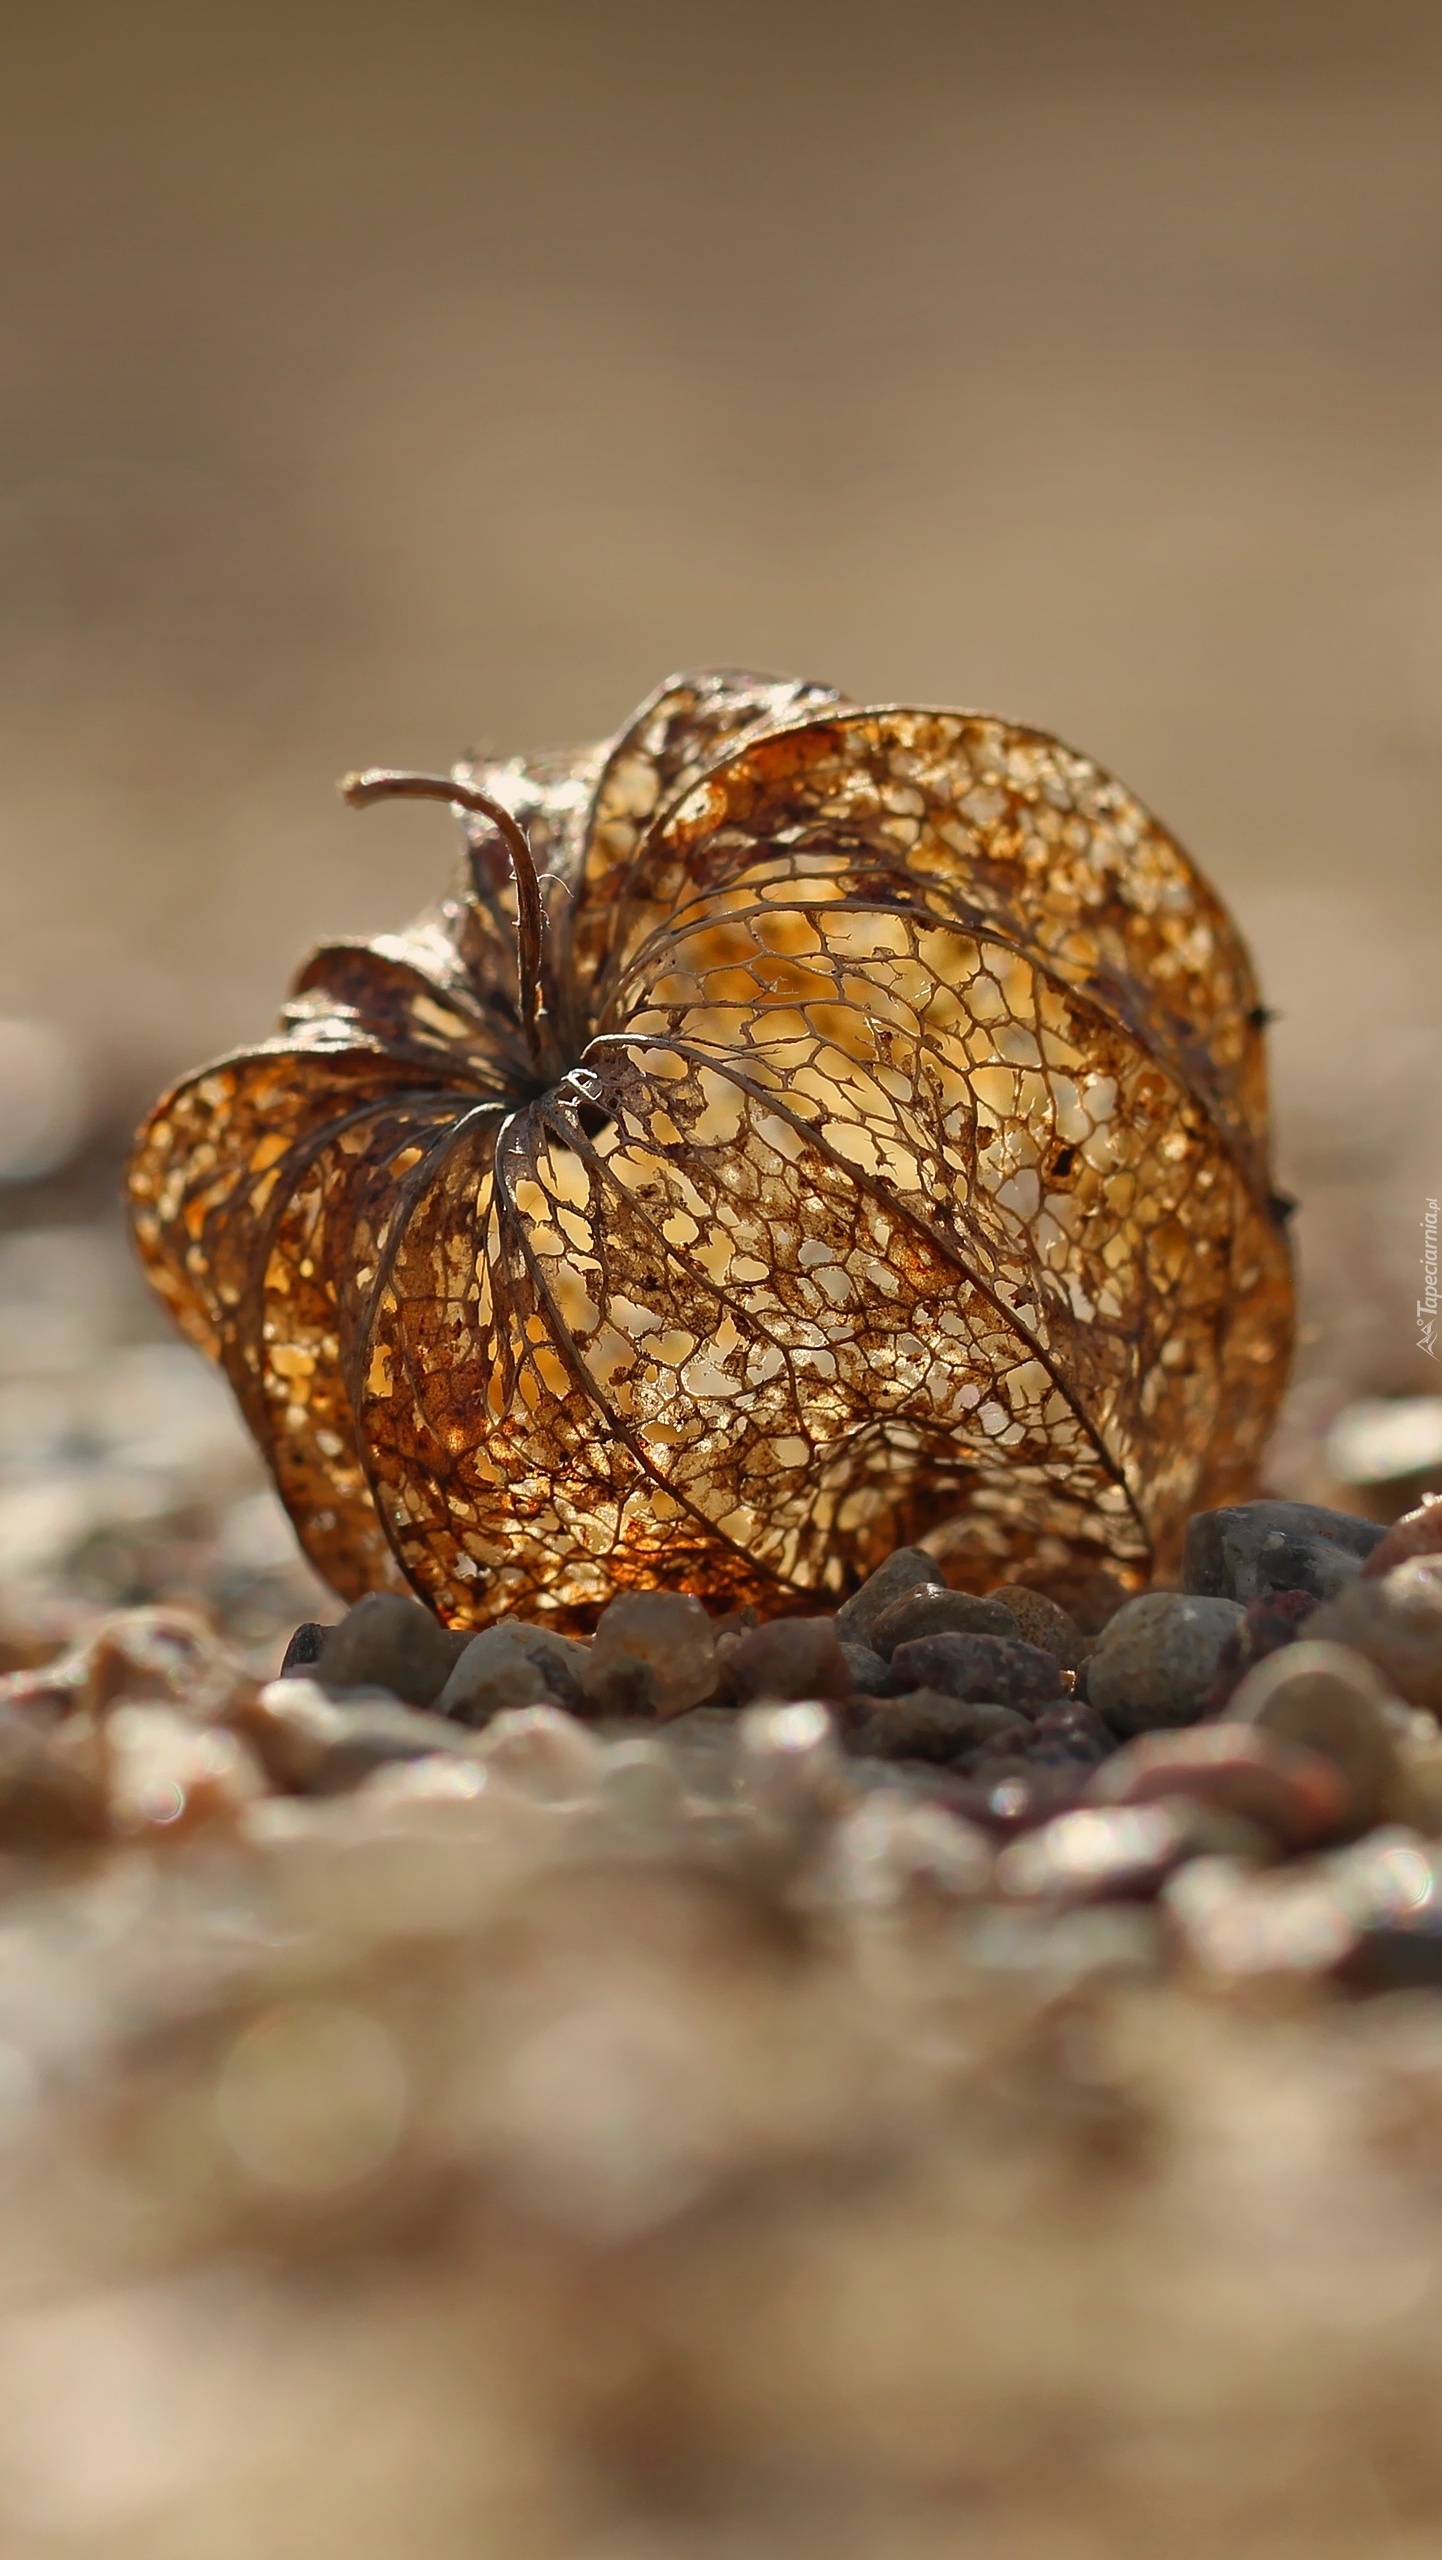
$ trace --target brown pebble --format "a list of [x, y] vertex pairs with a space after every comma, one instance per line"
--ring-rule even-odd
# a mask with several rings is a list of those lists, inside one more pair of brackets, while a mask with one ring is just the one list
[[[1022, 1583], [1000, 1585], [987, 1595], [988, 1600], [1004, 1608], [1015, 1622], [1016, 1631], [1024, 1641], [1051, 1653], [1065, 1669], [1077, 1670], [1088, 1642], [1073, 1616], [1044, 1591]], [[1118, 1606], [1126, 1595], [1119, 1594]]]
[[1320, 1605], [1313, 1594], [1297, 1590], [1267, 1591], [1244, 1604], [1244, 1617], [1231, 1629], [1223, 1644], [1213, 1685], [1207, 1700], [1206, 1713], [1220, 1715], [1246, 1673], [1258, 1662], [1297, 1641], [1306, 1623]]
[[1381, 1579], [1359, 1577], [1309, 1623], [1309, 1634], [1347, 1646], [1366, 1656], [1383, 1674], [1400, 1698], [1442, 1717], [1442, 1553], [1423, 1552], [1397, 1565]]
[[1393, 1733], [1398, 1757], [1398, 1778], [1388, 1812], [1395, 1820], [1409, 1825], [1430, 1839], [1442, 1838], [1442, 1734], [1433, 1718], [1417, 1713], [1409, 1718], [1407, 1728]]
[[80, 1643], [38, 1669], [16, 1672], [0, 1683], [0, 1704], [19, 1706], [42, 1720], [55, 1721], [79, 1711], [102, 1713], [119, 1703], [174, 1704], [194, 1721], [205, 1722], [226, 1715], [236, 1702], [254, 1694], [255, 1684], [241, 1664], [195, 1611], [173, 1606], [148, 1606], [120, 1611], [102, 1620]]
[[1062, 1689], [1060, 1669], [1052, 1655], [1021, 1641], [980, 1634], [946, 1633], [914, 1639], [897, 1647], [892, 1656], [892, 1671], [909, 1686], [938, 1688], [956, 1697], [1030, 1709], [1058, 1698]]
[[1352, 1810], [1350, 1790], [1341, 1769], [1318, 1753], [1245, 1723], [1227, 1722], [1146, 1734], [1116, 1753], [1087, 1781], [1086, 1798], [1093, 1804], [1146, 1804], [1170, 1795], [1190, 1796], [1260, 1823], [1288, 1847], [1299, 1848], [1339, 1837], [1349, 1826]]
[[1077, 1567], [1045, 1572], [1034, 1568], [1028, 1571], [1025, 1586], [1052, 1600], [1076, 1625], [1084, 1639], [1096, 1638], [1133, 1593], [1106, 1570]]
[[1341, 1769], [1350, 1790], [1352, 1828], [1366, 1831], [1383, 1818], [1395, 1799], [1399, 1772], [1398, 1751], [1385, 1716], [1391, 1700], [1385, 1683], [1370, 1661], [1340, 1645], [1303, 1639], [1280, 1648], [1247, 1672], [1227, 1706], [1226, 1721], [1252, 1726], [1320, 1754]]
[[760, 1701], [844, 1700], [851, 1694], [852, 1678], [832, 1616], [778, 1619], [739, 1636], [726, 1658], [726, 1680], [733, 1696], [741, 1703]]
[[870, 1640], [874, 1649], [888, 1661], [898, 1644], [942, 1633], [978, 1633], [1010, 1638], [1019, 1632], [1008, 1612], [989, 1599], [934, 1583], [917, 1587], [889, 1605], [874, 1622]]
[[901, 1697], [867, 1702], [870, 1711], [858, 1726], [848, 1725], [848, 1737], [860, 1753], [875, 1758], [911, 1758], [947, 1764], [981, 1744], [1002, 1749], [1009, 1740], [1029, 1739], [1032, 1729], [1027, 1719], [1009, 1708], [988, 1702], [970, 1702], [940, 1691], [923, 1688]]
[[677, 1592], [639, 1591], [622, 1594], [602, 1611], [581, 1679], [583, 1698], [591, 1713], [653, 1715], [665, 1719], [703, 1702], [714, 1693], [717, 1671], [714, 1629], [699, 1600]]
[[21, 1711], [0, 1705], [0, 1844], [7, 1848], [42, 1851], [62, 1849], [104, 1836], [108, 1823], [97, 1727], [88, 1719], [81, 1720], [80, 1750], [70, 1747], [68, 1737], [48, 1731]]

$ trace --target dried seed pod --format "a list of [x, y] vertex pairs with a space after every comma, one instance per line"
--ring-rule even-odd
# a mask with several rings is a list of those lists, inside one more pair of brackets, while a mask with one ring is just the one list
[[851, 706], [819, 687], [725, 672], [671, 680], [607, 748], [428, 777], [361, 776], [352, 799], [405, 790], [456, 804], [466, 851], [457, 889], [401, 936], [326, 945], [304, 966], [276, 1037], [182, 1081], [140, 1132], [129, 1181], [140, 1251], [182, 1325], [224, 1365], [314, 1564], [340, 1593], [410, 1583], [456, 1625], [512, 1614], [583, 1628], [618, 1591], [669, 1585], [724, 1607], [843, 1592], [898, 1544], [961, 1512], [968, 1538], [949, 1570], [982, 1587], [1032, 1571], [1109, 1566], [1131, 1584], [1173, 1559], [1186, 1513], [1245, 1494], [1284, 1380], [1291, 1322], [1290, 1266], [1268, 1180], [1260, 1008], [1246, 953], [1225, 911], [1178, 847], [1120, 784], [1056, 740], [985, 715]]

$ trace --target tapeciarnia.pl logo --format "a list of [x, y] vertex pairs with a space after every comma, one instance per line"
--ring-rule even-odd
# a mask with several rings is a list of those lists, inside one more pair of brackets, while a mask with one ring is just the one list
[[1438, 1357], [1438, 1318], [1439, 1306], [1438, 1283], [1439, 1208], [1437, 1198], [1427, 1198], [1421, 1222], [1423, 1240], [1422, 1263], [1422, 1295], [1417, 1303], [1418, 1348], [1435, 1361]]

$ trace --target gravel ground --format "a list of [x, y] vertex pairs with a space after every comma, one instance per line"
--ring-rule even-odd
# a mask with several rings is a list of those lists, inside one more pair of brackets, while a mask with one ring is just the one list
[[1442, 2524], [1434, 2407], [1442, 2370], [1442, 2008], [1433, 1989], [1442, 1807], [1429, 1645], [1376, 1667], [1379, 1527], [1357, 1515], [1208, 1516], [1188, 1551], [1189, 1594], [965, 1597], [905, 1557], [836, 1620], [697, 1628], [684, 1603], [625, 1604], [587, 1649], [505, 1632], [481, 1655], [384, 1608], [282, 1651], [295, 1626], [340, 1615], [302, 1566], [222, 1393], [191, 1354], [159, 1338], [106, 1231], [38, 1229], [0, 1244], [0, 1603], [12, 1671], [0, 1719], [0, 2543], [16, 2560], [518, 2554], [529, 2560], [941, 2560], [1214, 2560], [1431, 2560]]

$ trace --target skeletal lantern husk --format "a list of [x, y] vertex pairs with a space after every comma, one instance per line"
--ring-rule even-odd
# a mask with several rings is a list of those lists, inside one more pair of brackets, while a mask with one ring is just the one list
[[341, 1595], [410, 1584], [459, 1626], [516, 1613], [581, 1628], [620, 1590], [682, 1587], [716, 1607], [828, 1605], [896, 1545], [947, 1523], [948, 1574], [974, 1586], [1071, 1565], [1106, 1564], [1132, 1584], [1171, 1565], [1188, 1512], [1247, 1492], [1284, 1383], [1293, 1320], [1289, 1260], [1269, 1182], [1261, 1015], [1247, 954], [1227, 913], [1178, 846], [1118, 782], [1052, 738], [980, 714], [854, 707], [816, 686], [718, 672], [670, 680], [605, 749], [453, 771], [455, 791], [489, 793], [529, 837], [545, 913], [528, 1027], [515, 878], [494, 825], [470, 815], [459, 885], [403, 935], [323, 946], [302, 969], [277, 1036], [181, 1081], [141, 1129], [129, 1177], [135, 1229], [150, 1276], [186, 1329], [224, 1366], [313, 1564]]

